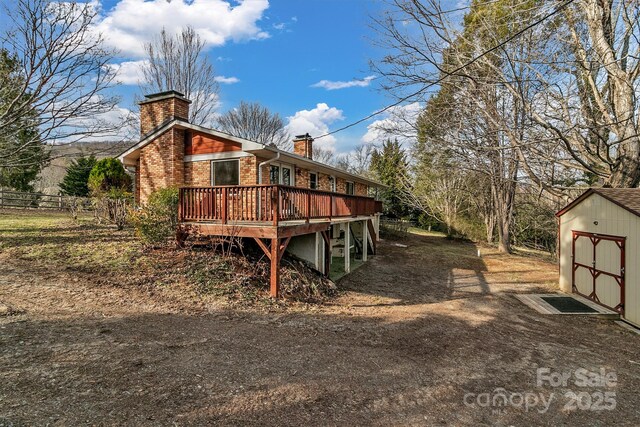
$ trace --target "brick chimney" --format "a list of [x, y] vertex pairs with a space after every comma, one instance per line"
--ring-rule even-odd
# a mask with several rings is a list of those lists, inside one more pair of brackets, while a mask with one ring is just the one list
[[[185, 131], [174, 126], [166, 132], [158, 136], [140, 149], [140, 155], [136, 169], [137, 201], [142, 204], [146, 203], [150, 194], [159, 189], [173, 186], [177, 187], [184, 184], [184, 167]], [[174, 119], [180, 119], [188, 121], [190, 101], [174, 90], [161, 93], [146, 95], [146, 99], [139, 103], [140, 113], [141, 139], [146, 137], [155, 130]]]
[[312, 160], [313, 158], [313, 138], [307, 133], [305, 134], [296, 136], [293, 141], [294, 149], [294, 154], [302, 156]]
[[145, 95], [145, 100], [139, 102], [140, 110], [141, 139], [151, 131], [174, 119], [180, 119], [188, 121], [189, 117], [189, 105], [191, 101], [185, 98], [184, 95], [176, 91], [172, 90], [154, 94]]

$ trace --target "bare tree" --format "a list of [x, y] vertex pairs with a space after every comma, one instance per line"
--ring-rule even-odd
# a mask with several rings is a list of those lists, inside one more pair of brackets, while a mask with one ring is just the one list
[[321, 147], [314, 144], [313, 149], [313, 159], [321, 163], [332, 165], [335, 163], [335, 152]]
[[467, 184], [465, 177], [461, 174], [443, 170], [432, 170], [428, 173], [434, 175], [428, 180], [419, 180], [407, 175], [399, 177], [402, 189], [401, 196], [403, 202], [413, 209], [428, 216], [445, 225], [447, 237], [453, 237], [456, 233], [456, 226], [460, 216], [465, 211], [465, 191]]
[[144, 92], [159, 92], [169, 90], [176, 90], [192, 101], [189, 121], [194, 124], [208, 126], [212, 125], [215, 117], [214, 113], [217, 107], [219, 86], [215, 79], [214, 68], [204, 53], [205, 43], [192, 27], [186, 27], [177, 35], [170, 34], [164, 29], [150, 42], [144, 45], [147, 60], [142, 69], [144, 80], [142, 86]]
[[282, 118], [279, 114], [270, 112], [267, 108], [257, 103], [249, 103], [241, 101], [239, 106], [218, 117], [215, 126], [221, 131], [239, 137], [265, 144], [270, 144], [282, 149], [291, 149], [291, 143], [289, 136], [284, 129], [284, 122]]
[[[608, 0], [583, 0], [529, 4], [517, 1], [497, 2], [471, 2], [470, 12], [493, 8], [493, 12], [475, 14], [474, 20], [468, 20], [477, 30], [470, 32], [456, 24], [456, 15], [442, 9], [438, 0], [391, 0], [392, 9], [376, 22], [383, 45], [393, 51], [373, 66], [388, 79], [385, 87], [400, 98], [409, 94], [407, 100], [423, 99], [427, 94], [426, 90], [444, 74], [449, 79], [476, 79], [467, 67], [457, 68], [470, 62], [491, 72], [491, 84], [499, 85], [518, 101], [528, 128], [524, 138], [513, 147], [518, 153], [523, 171], [531, 181], [551, 192], [563, 188], [568, 181], [609, 186], [637, 186], [640, 182], [640, 102], [638, 98], [640, 79], [640, 4], [636, 1]], [[458, 66], [447, 69], [441, 66], [444, 60], [457, 59]]]
[[[113, 137], [118, 135], [122, 125], [121, 121], [113, 119], [118, 98], [107, 94], [115, 76], [108, 65], [115, 53], [104, 48], [102, 35], [95, 33], [93, 26], [96, 16], [95, 8], [89, 3], [59, 2], [44, 0], [19, 0], [4, 4], [9, 28], [0, 38], [3, 48], [18, 65], [19, 75], [13, 81], [20, 84], [0, 86], [0, 132], [5, 140], [21, 141], [20, 143], [3, 145], [0, 149], [0, 166], [26, 166], [22, 152], [27, 152], [36, 144], [50, 143], [57, 144], [68, 144], [93, 137]], [[25, 139], [25, 130], [20, 124], [39, 130]], [[24, 117], [33, 117], [33, 121], [25, 121]]]

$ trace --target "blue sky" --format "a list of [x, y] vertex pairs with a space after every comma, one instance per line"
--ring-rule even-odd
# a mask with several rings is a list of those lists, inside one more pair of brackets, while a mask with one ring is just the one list
[[[374, 35], [369, 27], [371, 15], [377, 15], [384, 4], [376, 0], [246, 0], [242, 2], [219, 0], [148, 0], [93, 1], [100, 12], [99, 30], [103, 32], [109, 43], [121, 51], [118, 63], [126, 63], [121, 69], [122, 86], [116, 90], [123, 98], [121, 107], [136, 110], [132, 97], [140, 91], [136, 84], [136, 69], [138, 62], [144, 59], [140, 50], [143, 43], [165, 26], [169, 32], [187, 24], [192, 25], [207, 42], [207, 52], [220, 78], [220, 113], [232, 108], [242, 100], [259, 102], [286, 119], [292, 133], [308, 131], [312, 134], [334, 129], [365, 116], [391, 102], [386, 96], [378, 91], [376, 77], [369, 68], [368, 61], [381, 55], [370, 40]], [[347, 152], [360, 142], [378, 139], [366, 128], [376, 120], [370, 121], [322, 140], [321, 144], [340, 152]]]

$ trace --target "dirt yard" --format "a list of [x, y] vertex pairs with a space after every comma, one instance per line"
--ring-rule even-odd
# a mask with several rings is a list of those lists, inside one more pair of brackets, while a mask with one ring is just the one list
[[[222, 303], [219, 296], [204, 298], [159, 276], [157, 285], [114, 284], [103, 277], [118, 269], [140, 264], [129, 251], [132, 242], [95, 238], [90, 226], [75, 227], [53, 215], [49, 222], [0, 213], [0, 312], [0, 398], [0, 426], [47, 425], [443, 425], [465, 426], [492, 425], [640, 425], [640, 336], [608, 321], [576, 316], [543, 316], [522, 305], [512, 294], [555, 291], [556, 266], [539, 258], [501, 255], [492, 250], [467, 243], [447, 241], [441, 237], [411, 235], [401, 241], [405, 248], [385, 240], [370, 262], [339, 282], [340, 294], [322, 305], [280, 304], [243, 308]], [[614, 373], [616, 383], [577, 385], [575, 372]], [[572, 374], [566, 385], [535, 384], [538, 367], [549, 374]], [[98, 258], [76, 246], [84, 240], [99, 246], [110, 261]], [[62, 245], [64, 256], [50, 257]], [[577, 404], [571, 393], [582, 394]]]

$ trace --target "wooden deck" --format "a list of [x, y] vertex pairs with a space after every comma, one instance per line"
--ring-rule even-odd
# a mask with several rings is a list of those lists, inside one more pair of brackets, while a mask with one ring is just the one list
[[328, 232], [331, 224], [339, 222], [360, 220], [366, 221], [369, 229], [373, 228], [372, 217], [382, 211], [382, 203], [370, 197], [356, 196], [302, 188], [278, 185], [255, 185], [248, 186], [184, 187], [179, 190], [179, 221], [183, 236], [190, 234], [209, 236], [225, 236], [253, 238], [271, 261], [271, 295], [277, 297], [279, 290], [279, 265], [284, 252], [293, 236], [321, 232], [325, 244], [325, 261], [330, 254], [330, 240]]
[[208, 222], [226, 224], [256, 224], [278, 226], [282, 223], [301, 220], [307, 222], [313, 219], [321, 219], [330, 221], [334, 218], [347, 217], [368, 216], [382, 211], [382, 203], [370, 197], [350, 195], [279, 185], [254, 185], [250, 186], [186, 187], [180, 189], [179, 216], [180, 222]]

